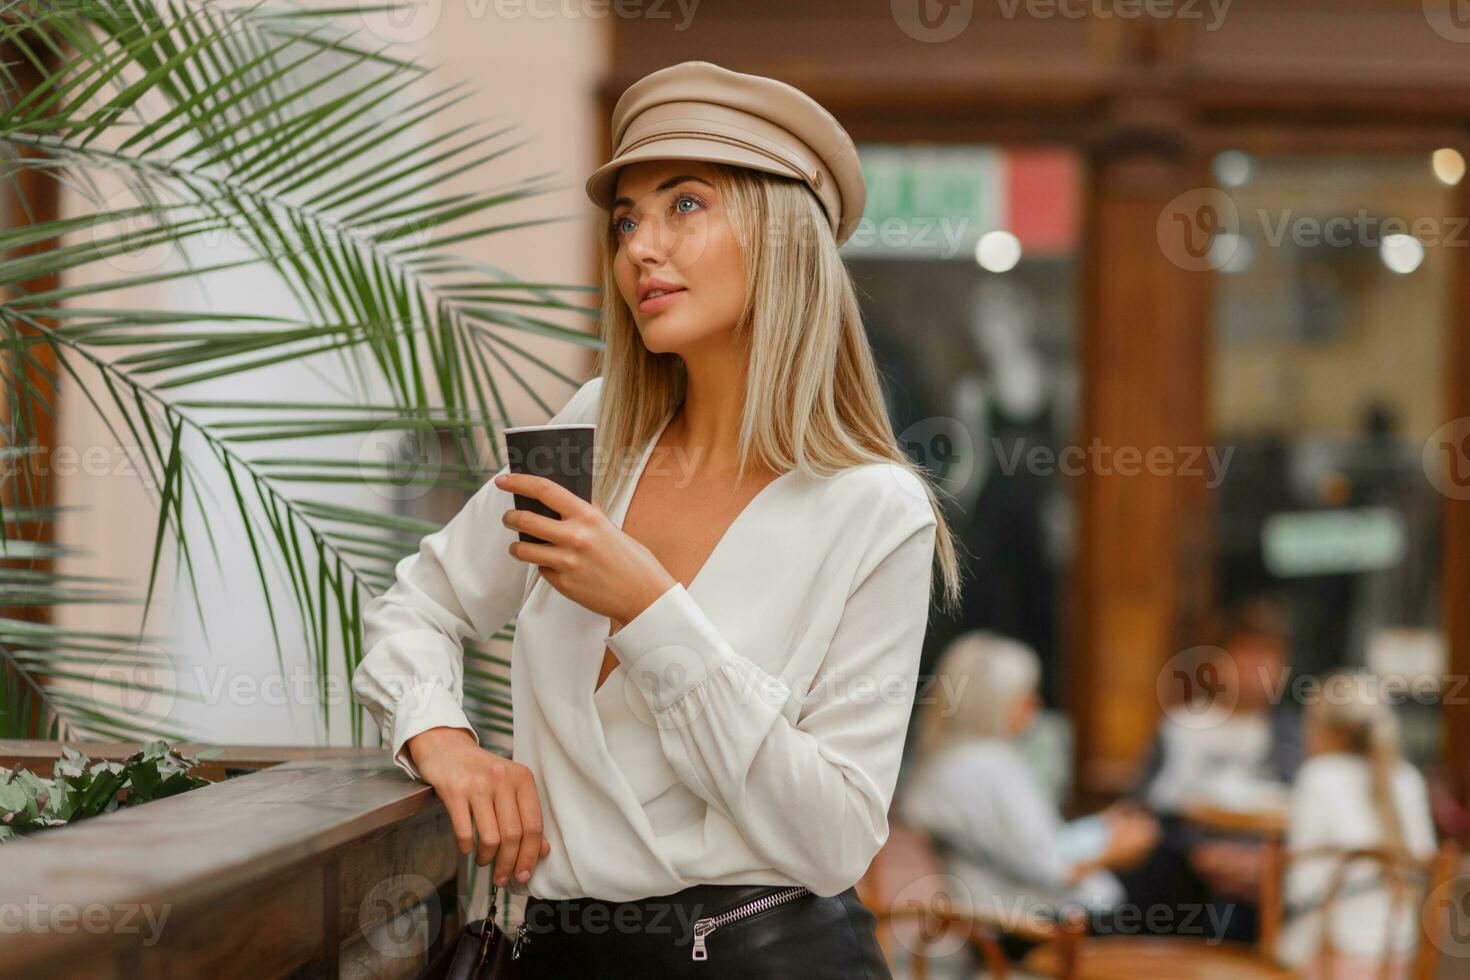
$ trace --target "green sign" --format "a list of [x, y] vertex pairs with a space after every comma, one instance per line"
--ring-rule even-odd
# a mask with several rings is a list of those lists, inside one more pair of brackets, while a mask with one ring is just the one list
[[1005, 188], [1004, 153], [987, 147], [939, 145], [863, 145], [858, 147], [868, 193], [862, 222], [842, 248], [854, 257], [869, 257], [973, 260], [975, 245], [984, 233], [1002, 228]]
[[1263, 526], [1262, 541], [1265, 564], [1272, 574], [1282, 577], [1337, 574], [1369, 571], [1392, 567], [1403, 560], [1406, 549], [1406, 533], [1401, 515], [1389, 508], [1375, 507], [1276, 514], [1268, 518]]

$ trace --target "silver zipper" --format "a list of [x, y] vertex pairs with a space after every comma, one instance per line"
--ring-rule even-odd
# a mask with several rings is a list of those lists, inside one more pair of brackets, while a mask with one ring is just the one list
[[718, 927], [741, 919], [811, 893], [810, 889], [802, 886], [793, 886], [751, 901], [716, 915], [702, 918], [695, 922], [692, 960], [702, 961], [708, 959], [706, 937]]
[[519, 959], [521, 954], [524, 943], [528, 941], [529, 926], [527, 921], [523, 920], [518, 927], [515, 936], [512, 947], [511, 958], [515, 960]]

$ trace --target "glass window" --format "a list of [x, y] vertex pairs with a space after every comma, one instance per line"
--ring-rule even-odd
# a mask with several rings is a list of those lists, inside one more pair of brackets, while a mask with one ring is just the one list
[[[1365, 667], [1394, 682], [1437, 685], [1446, 657], [1440, 622], [1440, 498], [1425, 462], [1426, 447], [1443, 423], [1444, 363], [1451, 269], [1447, 244], [1467, 245], [1464, 224], [1453, 219], [1453, 193], [1431, 157], [1250, 157], [1233, 151], [1216, 158], [1215, 177], [1233, 205], [1226, 232], [1217, 237], [1211, 400], [1217, 450], [1232, 454], [1216, 493], [1218, 556], [1215, 580], [1223, 602], [1267, 591], [1284, 601], [1293, 626], [1293, 668], [1301, 676], [1341, 667]], [[1433, 699], [1418, 693], [1402, 698], [1409, 753], [1422, 763], [1432, 757], [1439, 738]]]
[[988, 629], [1021, 639], [1036, 648], [1046, 666], [1042, 689], [1048, 704], [1059, 705], [1060, 583], [1072, 546], [1069, 500], [1055, 453], [1073, 439], [1077, 399], [1075, 266], [1079, 224], [1080, 164], [1069, 150], [946, 144], [861, 145], [860, 150], [869, 191], [863, 221], [842, 249], [856, 280], [899, 440], [954, 498], [950, 521], [970, 565], [963, 612], [957, 621], [930, 628], [923, 670], [929, 670], [947, 640], [964, 629]]

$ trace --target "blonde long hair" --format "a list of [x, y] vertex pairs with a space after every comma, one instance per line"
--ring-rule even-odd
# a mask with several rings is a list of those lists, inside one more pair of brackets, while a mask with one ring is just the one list
[[[899, 446], [888, 416], [854, 286], [819, 202], [800, 181], [740, 167], [711, 163], [731, 223], [741, 247], [747, 285], [745, 307], [735, 330], [748, 349], [744, 408], [739, 439], [739, 472], [742, 477], [752, 458], [780, 474], [797, 468], [813, 476], [827, 476], [856, 465], [886, 461], [902, 465], [921, 480], [937, 520], [935, 549], [943, 586], [942, 608], [956, 610], [961, 594], [960, 572], [953, 538], [933, 483]], [[626, 304], [620, 300], [614, 270], [618, 242], [610, 222], [599, 239], [599, 260], [603, 298], [599, 332], [604, 344], [596, 370], [605, 379], [598, 417], [599, 457], [630, 461], [682, 398], [686, 380], [679, 356], [648, 351]], [[615, 497], [631, 468], [599, 465], [594, 477], [593, 499], [604, 504]]]
[[1369, 675], [1358, 672], [1342, 672], [1325, 677], [1319, 696], [1307, 706], [1308, 723], [1337, 734], [1350, 752], [1363, 757], [1369, 764], [1372, 804], [1384, 836], [1383, 845], [1390, 849], [1402, 850], [1405, 843], [1404, 832], [1394, 793], [1394, 777], [1401, 757], [1399, 727], [1391, 708], [1380, 696], [1377, 686]]

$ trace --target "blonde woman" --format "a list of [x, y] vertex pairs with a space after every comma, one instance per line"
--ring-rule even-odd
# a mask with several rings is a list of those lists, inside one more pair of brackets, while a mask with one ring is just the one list
[[954, 899], [984, 914], [1002, 917], [1057, 917], [1070, 905], [1100, 912], [1121, 902], [1125, 893], [1112, 871], [1140, 860], [1157, 841], [1157, 826], [1153, 819], [1131, 807], [1120, 807], [1070, 823], [1064, 821], [1035, 772], [1016, 747], [1016, 741], [1031, 725], [1039, 707], [1040, 662], [1034, 651], [1020, 642], [983, 631], [972, 631], [952, 640], [943, 653], [936, 672], [950, 681], [932, 688], [940, 694], [924, 705], [920, 720], [920, 750], [914, 774], [905, 782], [899, 805], [905, 823], [931, 834], [958, 892]]
[[[1423, 861], [1437, 848], [1426, 783], [1417, 769], [1401, 756], [1397, 721], [1375, 678], [1363, 673], [1341, 673], [1326, 678], [1306, 710], [1308, 758], [1293, 785], [1287, 840], [1288, 853], [1377, 848], [1396, 850]], [[1415, 948], [1420, 903], [1412, 887], [1394, 904], [1395, 877], [1385, 881], [1377, 865], [1360, 862], [1347, 870], [1340, 894], [1325, 917], [1321, 908], [1338, 865], [1331, 857], [1295, 858], [1289, 864], [1283, 890], [1288, 917], [1279, 938], [1278, 955], [1286, 963], [1300, 968], [1327, 967], [1324, 956], [1335, 956], [1330, 977], [1379, 977], [1378, 964], [1386, 952], [1406, 968]]]
[[[612, 115], [613, 159], [590, 176], [587, 195], [606, 211], [601, 256], [604, 297], [599, 374], [576, 393], [553, 421], [595, 424], [598, 464], [590, 503], [541, 478], [501, 473], [398, 568], [394, 586], [364, 609], [366, 651], [353, 688], [378, 720], [404, 770], [433, 785], [449, 811], [462, 851], [472, 849], [472, 829], [497, 884], [530, 893], [515, 947], [529, 976], [888, 977], [869, 913], [852, 888], [885, 840], [934, 581], [951, 607], [959, 592], [955, 555], [933, 488], [896, 443], [840, 245], [857, 226], [865, 196], [855, 145], [827, 111], [791, 85], [692, 61], [650, 74], [625, 91]], [[511, 666], [515, 735], [511, 760], [482, 749], [462, 709], [461, 639], [488, 636], [516, 617]], [[514, 492], [543, 501], [560, 520], [514, 508]], [[550, 543], [519, 542], [523, 530]]]

